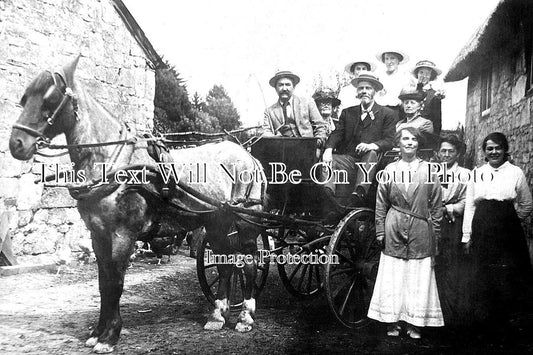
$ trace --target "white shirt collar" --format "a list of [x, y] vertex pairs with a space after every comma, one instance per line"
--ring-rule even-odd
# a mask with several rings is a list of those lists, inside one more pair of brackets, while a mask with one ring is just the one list
[[[293, 106], [293, 96], [291, 96], [288, 101], [288, 106]], [[278, 103], [281, 105], [279, 106], [283, 106], [282, 101], [280, 100], [278, 100]]]

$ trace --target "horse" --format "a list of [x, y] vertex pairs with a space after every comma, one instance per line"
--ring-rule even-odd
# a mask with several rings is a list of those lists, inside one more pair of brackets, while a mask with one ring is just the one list
[[[91, 235], [92, 244], [97, 260], [100, 300], [99, 320], [85, 344], [97, 353], [110, 353], [118, 342], [122, 326], [120, 311], [120, 299], [123, 291], [124, 277], [137, 240], [150, 233], [161, 220], [169, 221], [189, 230], [203, 226], [214, 254], [226, 255], [238, 252], [255, 255], [257, 250], [256, 239], [260, 231], [256, 224], [246, 222], [228, 208], [218, 208], [215, 201], [261, 211], [265, 186], [256, 180], [246, 181], [237, 178], [242, 171], [260, 169], [259, 163], [240, 145], [227, 141], [203, 145], [195, 148], [174, 150], [159, 164], [149, 154], [147, 140], [138, 139], [126, 124], [114, 116], [94, 99], [74, 76], [80, 56], [58, 70], [41, 72], [27, 87], [21, 100], [22, 112], [12, 128], [9, 145], [12, 156], [20, 160], [30, 160], [39, 148], [61, 133], [65, 134], [69, 154], [76, 173], [83, 177], [69, 186], [70, 195], [77, 200], [77, 208]], [[229, 314], [230, 279], [233, 265], [218, 265], [220, 276], [215, 306], [204, 326], [205, 330], [220, 330], [226, 324]], [[251, 331], [254, 323], [255, 303], [253, 287], [257, 271], [255, 256], [253, 262], [246, 263], [243, 270], [246, 277], [243, 304], [235, 329], [241, 332]], [[239, 232], [240, 250], [234, 251], [226, 235], [233, 227]]]

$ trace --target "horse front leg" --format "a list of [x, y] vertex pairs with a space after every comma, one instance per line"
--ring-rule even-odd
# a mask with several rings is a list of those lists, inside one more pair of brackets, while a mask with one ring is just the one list
[[254, 296], [254, 287], [257, 274], [257, 237], [259, 233], [256, 227], [246, 224], [237, 224], [242, 252], [246, 255], [253, 255], [253, 258], [251, 262], [245, 262], [243, 269], [245, 276], [244, 299], [241, 312], [240, 312], [235, 329], [240, 332], [247, 332], [252, 330], [253, 326], [256, 307], [256, 302]]
[[[206, 330], [221, 330], [229, 317], [230, 306], [229, 302], [230, 286], [230, 281], [233, 270], [233, 265], [223, 264], [217, 264], [217, 268], [219, 275], [219, 281], [215, 303], [215, 307], [213, 311], [209, 316], [204, 328]], [[231, 253], [231, 248], [227, 239], [227, 233], [231, 224], [222, 219], [217, 219], [206, 225], [206, 237], [215, 256], [228, 255]]]
[[125, 273], [128, 267], [129, 261], [129, 257], [133, 251], [136, 238], [128, 230], [118, 230], [107, 235], [93, 235], [93, 248], [97, 258], [100, 298], [100, 311], [99, 320], [97, 325], [86, 342], [86, 346], [93, 347], [93, 351], [97, 353], [109, 353], [114, 350], [114, 346], [118, 341], [122, 326], [122, 321], [119, 302], [123, 291]]

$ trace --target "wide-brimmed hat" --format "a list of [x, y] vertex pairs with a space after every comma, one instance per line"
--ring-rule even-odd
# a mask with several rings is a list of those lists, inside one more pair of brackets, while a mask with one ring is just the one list
[[273, 87], [275, 87], [278, 80], [282, 78], [289, 78], [293, 83], [293, 85], [297, 85], [300, 81], [300, 78], [295, 74], [290, 71], [279, 71], [269, 80], [269, 84]]
[[338, 99], [336, 94], [334, 90], [330, 88], [320, 88], [315, 91], [315, 92], [312, 97], [318, 105], [319, 101], [324, 101], [331, 100], [332, 104], [332, 106], [338, 106], [341, 104], [341, 100]]
[[359, 63], [367, 65], [369, 67], [368, 71], [374, 71], [375, 69], [375, 64], [372, 62], [364, 60], [356, 60], [358, 61], [353, 61], [349, 63], [345, 66], [345, 71], [351, 74], [354, 74], [354, 72], [352, 69], [352, 68], [354, 65]]
[[443, 72], [436, 66], [436, 64], [431, 61], [427, 60], [423, 60], [418, 62], [417, 62], [415, 66], [412, 71], [413, 76], [417, 77], [417, 75], [418, 69], [423, 68], [427, 68], [432, 70], [433, 71], [432, 75], [430, 79], [433, 80]]
[[395, 49], [393, 50], [388, 50], [380, 52], [376, 54], [376, 58], [381, 62], [384, 62], [384, 54], [389, 53], [395, 54], [399, 56], [400, 57], [399, 64], [407, 63], [405, 62], [409, 61], [409, 56], [402, 51], [401, 51]]
[[360, 82], [364, 81], [369, 82], [373, 85], [375, 90], [378, 91], [382, 90], [384, 86], [383, 85], [375, 75], [369, 72], [362, 72], [359, 76], [351, 81], [351, 84], [356, 87], [357, 87]]
[[401, 100], [408, 100], [410, 99], [418, 101], [422, 101], [425, 97], [425, 93], [423, 91], [417, 90], [415, 86], [410, 86], [408, 87], [404, 87], [401, 91], [400, 95], [397, 97]]

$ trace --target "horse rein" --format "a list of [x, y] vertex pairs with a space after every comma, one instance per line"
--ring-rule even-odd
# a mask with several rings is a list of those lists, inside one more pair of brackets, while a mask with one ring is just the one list
[[[43, 101], [47, 99], [60, 87], [60, 84], [56, 78], [56, 74], [60, 77], [65, 86], [64, 92], [61, 92], [62, 97], [60, 102], [53, 112], [47, 116], [47, 122], [49, 126], [53, 126], [58, 116], [69, 101], [72, 101], [75, 116], [78, 120], [77, 108], [77, 100], [76, 96], [61, 73], [48, 71], [51, 75], [54, 83], [47, 91], [43, 97]], [[44, 133], [30, 127], [17, 123], [14, 123], [12, 127], [23, 131], [37, 138], [36, 143], [36, 148], [39, 149], [44, 147], [49, 143], [50, 139], [44, 135]]]

